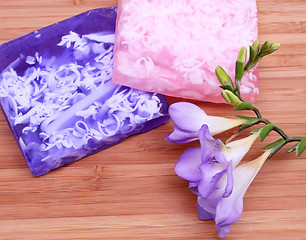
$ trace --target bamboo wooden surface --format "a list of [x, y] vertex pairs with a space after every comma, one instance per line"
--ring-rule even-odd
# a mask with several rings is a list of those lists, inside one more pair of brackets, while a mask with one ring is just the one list
[[[171, 122], [147, 133], [128, 138], [123, 143], [38, 178], [32, 177], [1, 112], [0, 117], [0, 239], [40, 239], [177, 239], [217, 239], [213, 221], [204, 222], [197, 219], [195, 204], [196, 198], [187, 188], [188, 183], [175, 175], [173, 168], [175, 163], [182, 152], [197, 143], [181, 145], [170, 144], [163, 140], [164, 136], [171, 132], [173, 126]], [[282, 44], [280, 50], [260, 62], [260, 95], [256, 105], [262, 110], [264, 116], [281, 126], [290, 135], [306, 135], [306, 0], [258, 0], [259, 22], [259, 39], [261, 43], [269, 39]], [[226, 239], [306, 239], [306, 153], [299, 158], [282, 150], [266, 163], [250, 187], [244, 199], [244, 211], [240, 219], [233, 227]], [[117, 0], [12, 0], [8, 1], [0, 0], [0, 44], [7, 41], [90, 9], [117, 5]], [[200, 103], [208, 114], [229, 117], [235, 115], [230, 106]], [[247, 156], [247, 160], [253, 159], [261, 153], [262, 143], [257, 142]], [[276, 135], [272, 135], [267, 141], [276, 139]], [[170, 102], [179, 100], [171, 98]]]

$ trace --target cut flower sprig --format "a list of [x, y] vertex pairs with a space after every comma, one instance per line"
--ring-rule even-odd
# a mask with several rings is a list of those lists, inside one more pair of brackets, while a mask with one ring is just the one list
[[[253, 104], [242, 98], [240, 94], [240, 83], [243, 76], [265, 56], [277, 50], [280, 45], [267, 40], [261, 47], [257, 40], [250, 46], [249, 57], [247, 57], [247, 49], [243, 47], [239, 52], [236, 63], [235, 81], [232, 80], [222, 67], [218, 66], [215, 71], [223, 89], [222, 95], [226, 102], [234, 106], [235, 110], [252, 110], [256, 116], [252, 117], [239, 115], [236, 119], [229, 119], [221, 117], [207, 115], [203, 110], [194, 104], [186, 102], [179, 102], [172, 104], [169, 108], [169, 114], [174, 124], [174, 131], [165, 137], [168, 142], [181, 144], [198, 140], [201, 146], [188, 149], [180, 156], [174, 168], [177, 175], [189, 182], [189, 188], [197, 197], [197, 214], [200, 220], [214, 220], [216, 229], [219, 237], [224, 238], [230, 231], [231, 227], [241, 216], [243, 209], [243, 199], [248, 188], [266, 160], [290, 142], [297, 142], [288, 152], [296, 151], [299, 156], [306, 150], [306, 137], [290, 137], [278, 126], [262, 116], [258, 108]], [[252, 161], [241, 162], [253, 144], [257, 139], [264, 140], [273, 130], [280, 135], [280, 139], [264, 147], [263, 153]], [[212, 137], [235, 127], [239, 127], [239, 132], [235, 134], [224, 143], [219, 139]], [[250, 132], [248, 137], [232, 141], [241, 131], [242, 131], [262, 122], [264, 126]]]
[[223, 90], [222, 95], [226, 102], [234, 106], [234, 111], [243, 110], [252, 110], [256, 115], [256, 117], [252, 117], [237, 115], [238, 118], [246, 122], [240, 126], [239, 129], [241, 131], [257, 124], [262, 123], [265, 125], [253, 131], [259, 133], [259, 139], [262, 141], [273, 131], [278, 133], [281, 137], [280, 139], [264, 147], [265, 150], [271, 150], [269, 157], [271, 157], [289, 142], [297, 142], [296, 144], [287, 150], [287, 152], [292, 152], [296, 151], [298, 157], [306, 150], [306, 138], [298, 136], [289, 136], [278, 126], [262, 116], [259, 109], [253, 104], [242, 98], [240, 94], [240, 83], [243, 76], [260, 61], [263, 57], [276, 51], [280, 46], [279, 42], [274, 44], [272, 41], [266, 41], [261, 47], [257, 40], [249, 48], [249, 56], [247, 59], [247, 48], [243, 46], [240, 50], [236, 62], [235, 77], [235, 81], [233, 81], [221, 66], [217, 66], [215, 72]]

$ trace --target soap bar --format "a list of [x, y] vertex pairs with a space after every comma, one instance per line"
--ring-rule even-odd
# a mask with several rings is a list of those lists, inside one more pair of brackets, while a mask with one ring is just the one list
[[[256, 0], [237, 0], [233, 1], [225, 0], [173, 0], [169, 1], [159, 0], [118, 0], [118, 12], [114, 54], [114, 63], [113, 82], [144, 90], [156, 92], [172, 96], [214, 102], [224, 102], [218, 80], [215, 75], [215, 69], [217, 65], [222, 66], [234, 80], [235, 62], [240, 48], [244, 46], [249, 47], [257, 38], [258, 33]], [[242, 97], [253, 103], [258, 95], [258, 70], [256, 66], [250, 73], [246, 74], [242, 80], [241, 91]]]
[[113, 7], [91, 10], [11, 41], [0, 46], [0, 92], [1, 106], [11, 129], [31, 171], [34, 176], [40, 176], [55, 168], [71, 163], [77, 160], [118, 143], [130, 135], [147, 131], [164, 123], [169, 119], [168, 112], [168, 102], [163, 95], [143, 91], [112, 83], [112, 70], [115, 26], [117, 9]]

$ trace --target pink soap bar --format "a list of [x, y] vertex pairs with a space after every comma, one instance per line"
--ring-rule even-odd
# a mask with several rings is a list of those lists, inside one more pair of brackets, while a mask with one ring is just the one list
[[[119, 0], [115, 45], [114, 54], [115, 52], [114, 64], [113, 81], [120, 84], [148, 91], [161, 93], [165, 95], [214, 102], [223, 102], [218, 80], [215, 75], [215, 69], [217, 65], [222, 66], [234, 80], [235, 63], [239, 49], [243, 46], [247, 47], [258, 38], [257, 11], [256, 0], [200, 0]], [[241, 94], [245, 99], [254, 102], [258, 94], [258, 69], [256, 67], [242, 78]]]

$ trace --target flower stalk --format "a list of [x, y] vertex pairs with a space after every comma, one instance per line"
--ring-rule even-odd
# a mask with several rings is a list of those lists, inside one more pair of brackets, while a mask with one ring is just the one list
[[[223, 89], [222, 94], [223, 97], [226, 102], [233, 106], [235, 111], [242, 110], [250, 110], [254, 112], [257, 118], [252, 118], [244, 116], [237, 116], [238, 118], [247, 120], [247, 122], [239, 127], [239, 131], [241, 131], [258, 124], [262, 123], [266, 125], [254, 131], [260, 131], [260, 140], [262, 141], [273, 131], [280, 135], [281, 139], [275, 142], [275, 144], [265, 146], [264, 149], [271, 149], [271, 153], [269, 157], [270, 158], [277, 152], [288, 143], [293, 142], [298, 142], [295, 146], [289, 149], [288, 152], [296, 151], [299, 157], [306, 149], [305, 138], [300, 136], [290, 137], [280, 127], [263, 117], [259, 109], [254, 105], [243, 99], [240, 94], [240, 84], [242, 77], [260, 61], [264, 57], [276, 51], [280, 46], [279, 42], [274, 44], [272, 41], [266, 41], [261, 47], [257, 40], [249, 47], [249, 57], [247, 61], [247, 51], [245, 47], [241, 48], [237, 56], [235, 74], [235, 87], [233, 82], [225, 71], [219, 65], [216, 69], [216, 74]], [[225, 77], [227, 81], [223, 81]]]
[[[226, 102], [233, 106], [235, 111], [251, 111], [256, 115], [252, 117], [241, 115], [236, 115], [237, 119], [229, 119], [213, 116], [208, 116], [204, 111], [194, 104], [182, 102], [172, 104], [169, 108], [169, 113], [174, 125], [174, 131], [165, 138], [170, 143], [185, 143], [199, 140], [201, 147], [190, 148], [183, 153], [174, 167], [176, 174], [189, 182], [189, 189], [197, 196], [197, 212], [200, 220], [214, 220], [216, 229], [220, 238], [224, 238], [229, 232], [232, 226], [241, 216], [243, 209], [243, 198], [248, 188], [266, 160], [271, 157], [290, 142], [297, 142], [286, 152], [296, 152], [298, 157], [306, 150], [306, 137], [296, 136], [289, 136], [278, 126], [262, 115], [258, 107], [242, 98], [240, 94], [240, 84], [243, 76], [265, 56], [271, 54], [279, 48], [280, 44], [275, 44], [271, 41], [267, 41], [261, 47], [256, 40], [249, 49], [249, 57], [245, 46], [239, 51], [236, 63], [235, 81], [234, 82], [221, 66], [217, 66], [215, 72], [223, 90], [222, 96]], [[276, 132], [281, 138], [263, 147], [264, 153], [254, 160], [244, 163], [240, 162], [247, 153], [257, 138], [262, 142], [268, 137], [271, 132]], [[224, 143], [218, 139], [214, 139], [213, 136], [228, 130], [234, 127], [239, 127], [239, 132], [233, 135]], [[250, 136], [243, 139], [232, 141], [240, 132], [259, 124], [264, 124], [260, 128], [250, 131]]]

